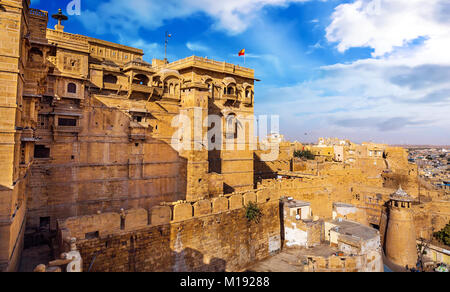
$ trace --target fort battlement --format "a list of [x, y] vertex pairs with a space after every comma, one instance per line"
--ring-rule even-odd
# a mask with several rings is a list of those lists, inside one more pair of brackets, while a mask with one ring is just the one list
[[153, 207], [148, 211], [144, 209], [134, 209], [123, 211], [122, 213], [112, 212], [76, 217], [68, 218], [64, 220], [58, 220], [58, 229], [61, 233], [61, 238], [74, 237], [80, 240], [88, 239], [94, 236], [107, 236], [112, 234], [130, 231], [151, 226], [159, 226], [167, 224], [180, 223], [187, 220], [197, 219], [202, 217], [224, 213], [228, 213], [235, 210], [243, 210], [251, 201], [260, 205], [268, 203], [279, 202], [281, 197], [294, 197], [297, 199], [307, 199], [312, 201], [313, 206], [317, 207], [320, 205], [324, 206], [318, 210], [318, 215], [328, 214], [326, 217], [331, 217], [332, 207], [331, 203], [323, 205], [325, 199], [328, 198], [328, 193], [323, 186], [315, 186], [311, 184], [305, 183], [298, 179], [287, 179], [283, 180], [266, 180], [260, 184], [256, 190], [242, 192], [238, 192], [213, 198], [189, 202], [185, 201], [167, 202]]
[[[241, 271], [255, 261], [263, 259], [280, 250], [281, 246], [279, 212], [279, 201], [269, 201], [259, 205], [263, 215], [259, 223], [249, 222], [245, 215], [245, 210], [242, 206], [244, 198], [238, 194], [237, 201], [242, 200], [241, 207], [233, 210], [228, 209], [216, 214], [210, 213], [208, 210], [215, 201], [200, 201], [193, 204], [180, 202], [173, 205], [176, 215], [179, 210], [186, 211], [186, 218], [178, 220], [164, 221], [171, 218], [164, 217], [170, 209], [168, 205], [155, 208], [149, 213], [143, 209], [130, 210], [119, 213], [108, 213], [67, 219], [63, 221], [59, 221], [58, 240], [60, 248], [64, 251], [68, 249], [67, 238], [78, 236], [77, 247], [83, 259], [84, 271], [142, 271]], [[153, 220], [157, 215], [162, 221], [148, 224], [149, 215]], [[208, 211], [194, 216], [192, 212], [201, 212]], [[217, 199], [221, 201], [229, 199], [222, 197]], [[234, 197], [230, 196], [230, 205]]]
[[157, 226], [189, 220], [210, 215], [230, 212], [230, 211], [242, 209], [251, 202], [262, 204], [279, 201], [280, 197], [278, 192], [273, 192], [273, 189], [267, 188], [263, 188], [254, 191], [235, 193], [210, 199], [200, 200], [192, 202], [182, 201], [167, 203], [163, 203], [159, 206], [155, 206], [148, 211], [144, 209], [134, 209], [123, 211], [122, 213], [112, 212], [76, 217], [68, 218], [64, 220], [58, 220], [58, 228], [62, 233], [61, 238], [74, 237], [80, 240], [87, 239], [94, 235], [99, 236], [105, 236], [119, 232], [133, 230], [150, 226]]

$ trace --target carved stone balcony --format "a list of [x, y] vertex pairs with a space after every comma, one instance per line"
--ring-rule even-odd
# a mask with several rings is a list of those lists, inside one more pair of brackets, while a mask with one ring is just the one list
[[121, 89], [121, 85], [120, 84], [108, 83], [105, 82], [103, 86], [103, 89], [110, 90], [112, 90], [117, 91]]
[[224, 94], [222, 97], [222, 99], [226, 100], [227, 101], [235, 102], [239, 101], [239, 99], [237, 95], [228, 94]]
[[124, 69], [125, 72], [132, 70], [133, 71], [143, 71], [151, 73], [155, 73], [155, 71], [152, 67], [152, 65], [146, 62], [141, 59], [136, 59], [134, 60], [129, 62], [125, 64]]
[[138, 92], [142, 93], [151, 94], [154, 92], [154, 88], [150, 86], [138, 84], [131, 84], [131, 91]]

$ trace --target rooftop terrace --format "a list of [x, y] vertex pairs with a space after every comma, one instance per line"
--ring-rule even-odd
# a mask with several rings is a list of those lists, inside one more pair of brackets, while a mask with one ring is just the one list
[[242, 67], [238, 65], [217, 61], [211, 59], [195, 56], [185, 58], [170, 63], [165, 67], [177, 70], [188, 67], [195, 67], [202, 68], [208, 70], [212, 70], [224, 73], [236, 75], [251, 79], [254, 79], [254, 70], [249, 68]]

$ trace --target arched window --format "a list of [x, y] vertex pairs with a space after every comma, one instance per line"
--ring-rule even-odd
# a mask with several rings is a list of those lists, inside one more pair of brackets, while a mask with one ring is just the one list
[[174, 89], [174, 85], [172, 82], [169, 86], [169, 94], [174, 95], [175, 93]]
[[227, 93], [229, 95], [234, 95], [234, 89], [231, 85], [229, 88], [228, 86]]
[[224, 87], [224, 94], [227, 94], [227, 89], [228, 88]]
[[231, 114], [227, 116], [226, 121], [226, 135], [227, 139], [237, 138], [238, 124], [237, 119], [235, 114]]
[[149, 80], [148, 77], [142, 74], [139, 74], [135, 76], [133, 80], [133, 84], [148, 85]]
[[75, 93], [73, 94], [77, 93], [77, 88], [76, 84], [72, 83], [69, 83], [67, 87], [67, 92], [70, 93]]
[[248, 88], [245, 93], [245, 97], [248, 98], [250, 97], [250, 91]]
[[118, 80], [116, 76], [109, 74], [108, 75], [104, 75], [103, 81], [105, 82], [103, 83], [109, 83], [116, 84]]

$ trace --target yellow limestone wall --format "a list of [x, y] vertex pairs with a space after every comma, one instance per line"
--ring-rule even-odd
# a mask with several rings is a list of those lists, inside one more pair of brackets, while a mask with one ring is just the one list
[[409, 209], [402, 209], [394, 207], [389, 208], [389, 216], [388, 225], [385, 242], [385, 248], [386, 256], [394, 263], [402, 267], [406, 267], [407, 266], [411, 268], [416, 266], [417, 261], [416, 232], [414, 223], [413, 212]]

